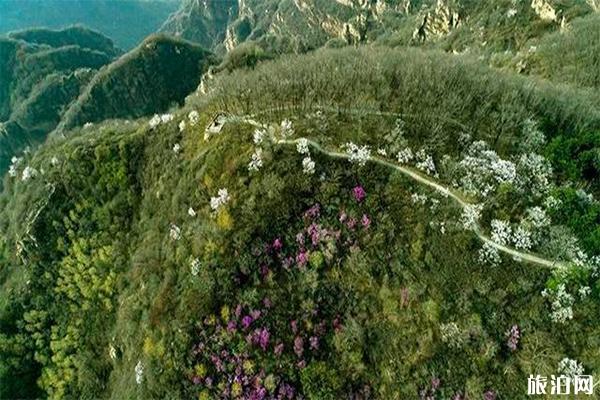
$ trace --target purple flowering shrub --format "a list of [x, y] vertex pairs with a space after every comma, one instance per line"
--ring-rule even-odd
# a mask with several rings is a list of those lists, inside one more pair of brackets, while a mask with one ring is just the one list
[[516, 351], [518, 346], [521, 334], [518, 325], [514, 325], [506, 332], [507, 342], [507, 346], [512, 352]]
[[[246, 399], [288, 399], [305, 398], [307, 390], [315, 398], [360, 397], [334, 373], [336, 369], [330, 358], [334, 336], [343, 330], [343, 317], [347, 311], [343, 292], [327, 276], [331, 269], [339, 268], [345, 258], [360, 248], [362, 242], [368, 237], [372, 222], [360, 203], [366, 198], [366, 192], [361, 188], [357, 199], [356, 187], [348, 198], [348, 206], [323, 209], [317, 202], [299, 215], [297, 228], [254, 245], [250, 267], [247, 258], [239, 258], [238, 272], [233, 276], [240, 288], [240, 296], [236, 302], [223, 303], [214, 314], [207, 317], [197, 324], [188, 372], [190, 391], [201, 398]], [[369, 392], [365, 385], [358, 385], [357, 394]]]
[[[214, 247], [221, 247], [223, 256], [205, 268], [218, 278], [209, 311], [202, 313], [194, 329], [185, 374], [186, 392], [191, 397], [205, 399], [367, 399], [392, 398], [400, 393], [403, 398], [442, 399], [466, 399], [475, 394], [481, 399], [487, 390], [497, 390], [496, 382], [478, 382], [467, 388], [471, 375], [452, 376], [446, 373], [483, 358], [489, 342], [481, 335], [482, 329], [474, 318], [471, 327], [456, 326], [456, 335], [463, 338], [464, 347], [455, 350], [443, 340], [440, 325], [453, 317], [452, 311], [439, 310], [440, 300], [432, 301], [427, 284], [437, 279], [440, 288], [447, 282], [441, 273], [445, 266], [432, 264], [429, 259], [441, 260], [445, 255], [428, 254], [426, 230], [405, 224], [411, 220], [397, 217], [403, 211], [416, 221], [425, 210], [414, 210], [409, 191], [396, 183], [389, 189], [370, 178], [364, 186], [347, 174], [336, 184], [318, 184], [316, 176], [307, 187], [321, 188], [284, 201], [286, 213], [273, 206], [251, 207], [244, 219], [230, 210], [238, 225]], [[430, 267], [436, 274], [418, 275]], [[305, 198], [315, 199], [307, 204]]]
[[222, 308], [220, 314], [207, 317], [199, 326], [197, 340], [191, 352], [194, 365], [188, 379], [200, 390], [200, 397], [213, 398], [278, 399], [297, 399], [299, 395], [295, 377], [298, 372], [319, 357], [320, 344], [334, 331], [340, 328], [339, 320], [308, 320], [300, 324], [295, 320], [291, 320], [288, 327], [278, 325], [271, 314], [274, 305], [265, 297], [260, 308], [249, 308], [239, 304], [232, 310], [226, 306]]

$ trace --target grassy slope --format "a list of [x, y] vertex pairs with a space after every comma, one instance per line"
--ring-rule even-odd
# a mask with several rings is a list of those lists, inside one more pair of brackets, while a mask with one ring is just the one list
[[[402, 111], [406, 116], [408, 140], [430, 146], [434, 154], [456, 154], [455, 139], [463, 131], [494, 142], [500, 153], [511, 154], [522, 139], [522, 120], [534, 116], [549, 137], [560, 134], [575, 138], [599, 127], [598, 110], [586, 100], [588, 94], [486, 69], [471, 61], [435, 53], [349, 49], [319, 53], [260, 65], [255, 72], [237, 72], [213, 82], [213, 95], [192, 100], [191, 105], [201, 111], [200, 125], [180, 132], [176, 124], [187, 114], [183, 112], [172, 122], [149, 131], [147, 125], [110, 123], [42, 148], [28, 163], [48, 173], [27, 183], [10, 183], [2, 199], [3, 260], [0, 332], [5, 334], [3, 359], [35, 377], [41, 365], [19, 357], [17, 343], [30, 351], [35, 348], [45, 371], [42, 382], [49, 391], [76, 397], [196, 397], [199, 390], [188, 381], [198, 360], [189, 353], [204, 318], [238, 302], [256, 307], [266, 295], [274, 305], [265, 323], [272, 324], [272, 338], [287, 341], [283, 362], [291, 368], [281, 372], [262, 351], [252, 352], [256, 363], [293, 382], [310, 398], [338, 398], [367, 384], [375, 398], [414, 397], [436, 376], [442, 379], [439, 395], [447, 399], [459, 390], [476, 399], [492, 388], [503, 398], [522, 398], [529, 373], [551, 374], [564, 355], [582, 361], [588, 372], [599, 371], [597, 347], [587, 342], [599, 334], [599, 325], [585, 316], [598, 314], [596, 296], [578, 306], [575, 319], [565, 326], [551, 325], [541, 293], [549, 273], [507, 258], [494, 270], [476, 261], [477, 238], [453, 225], [459, 214], [453, 204], [443, 199], [437, 209], [413, 205], [411, 193], [429, 193], [413, 182], [376, 165], [361, 169], [315, 155], [319, 173], [309, 177], [301, 173], [301, 158], [293, 148], [265, 148], [266, 165], [258, 174], [249, 173], [246, 166], [252, 152], [252, 126], [231, 124], [209, 142], [202, 142], [203, 130], [215, 110], [244, 113], [280, 107], [256, 118], [276, 122], [291, 116], [298, 136], [307, 135], [328, 146], [345, 142], [394, 145], [387, 136], [396, 119], [331, 113], [324, 117], [309, 117], [314, 104]], [[271, 258], [259, 249], [281, 236], [285, 252], [294, 252], [295, 234], [308, 223], [302, 213], [317, 201], [322, 207], [321, 223], [339, 230], [338, 212], [343, 209], [358, 216], [368, 212], [373, 222], [370, 230], [342, 233], [354, 246], [336, 243], [336, 262], [314, 259], [305, 272], [286, 272], [275, 262], [271, 279], [261, 280], [258, 267]], [[329, 321], [340, 315], [344, 329], [324, 335], [320, 352], [308, 356], [309, 368], [297, 371], [287, 321], [298, 318], [303, 329], [322, 318]], [[441, 340], [440, 324], [458, 322], [464, 347], [450, 347]], [[228, 188], [233, 200], [216, 216], [210, 214], [209, 199], [222, 187]], [[517, 322], [524, 333], [518, 352], [513, 354], [506, 349], [504, 331]], [[27, 216], [49, 197], [46, 181], [56, 188], [37, 220], [29, 225]], [[17, 323], [29, 311], [28, 328], [41, 334], [36, 346]], [[359, 205], [350, 196], [356, 183], [365, 186], [368, 198]], [[19, 265], [15, 252], [18, 239], [24, 240], [27, 269]], [[134, 370], [138, 360], [144, 364], [143, 385], [135, 385]], [[174, 242], [168, 237], [171, 223], [181, 227], [182, 239]], [[190, 275], [190, 261], [198, 256], [202, 266], [197, 278]], [[50, 326], [55, 333], [55, 356], [50, 362], [48, 348]], [[445, 235], [428, 224], [444, 221], [449, 225]], [[109, 359], [109, 345], [116, 348], [117, 359]], [[171, 147], [180, 142], [183, 152], [177, 156]], [[197, 218], [187, 216], [188, 206], [197, 210]], [[49, 159], [59, 157], [59, 166], [49, 167]], [[31, 225], [31, 239], [22, 234]], [[287, 112], [282, 106], [299, 107]]]

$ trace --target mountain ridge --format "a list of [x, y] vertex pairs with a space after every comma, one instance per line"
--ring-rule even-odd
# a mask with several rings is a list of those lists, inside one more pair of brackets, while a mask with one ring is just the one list
[[[25, 99], [10, 110], [11, 120], [0, 127], [40, 135], [37, 147], [19, 143], [0, 193], [0, 398], [171, 398], [279, 400], [375, 399], [525, 399], [528, 376], [595, 375], [600, 371], [600, 319], [600, 117], [597, 83], [599, 17], [589, 0], [497, 1], [314, 0], [187, 1], [162, 27], [179, 38], [160, 33], [100, 68], [44, 69], [45, 77], [29, 87], [23, 74]], [[0, 72], [12, 72], [19, 61], [14, 40], [6, 38], [7, 58], [0, 57]], [[30, 43], [19, 57], [47, 56], [54, 48]]]

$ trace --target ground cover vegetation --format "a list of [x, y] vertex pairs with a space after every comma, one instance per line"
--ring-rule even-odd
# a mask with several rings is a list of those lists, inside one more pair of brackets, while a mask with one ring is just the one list
[[597, 348], [600, 240], [597, 141], [600, 130], [600, 115], [591, 92], [490, 68], [473, 58], [432, 51], [364, 47], [325, 50], [258, 63], [252, 68], [226, 68], [211, 78], [180, 107], [149, 118], [100, 122], [65, 132], [37, 150], [14, 158], [4, 182], [1, 212], [0, 397], [101, 398], [165, 398], [336, 399], [340, 398], [523, 399], [529, 374], [555, 375], [571, 365], [593, 375], [600, 368]]

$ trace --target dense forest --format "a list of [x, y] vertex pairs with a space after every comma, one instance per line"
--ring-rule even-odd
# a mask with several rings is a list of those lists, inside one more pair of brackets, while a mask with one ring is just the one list
[[46, 27], [54, 29], [60, 29], [71, 25], [78, 24], [100, 31], [113, 39], [119, 48], [128, 50], [136, 46], [147, 36], [155, 32], [169, 15], [178, 8], [179, 0], [29, 0], [0, 0], [0, 34], [38, 27]]
[[166, 20], [161, 30], [124, 55], [102, 34], [79, 27], [61, 31], [30, 30], [3, 39], [0, 69], [18, 75], [3, 87], [4, 127], [40, 132], [37, 141], [13, 148], [0, 195], [0, 398], [281, 399], [527, 399], [530, 375], [576, 377], [600, 372], [600, 179], [599, 18], [595, 1], [525, 2], [423, 1], [323, 2], [319, 0], [220, 2], [189, 0]]

